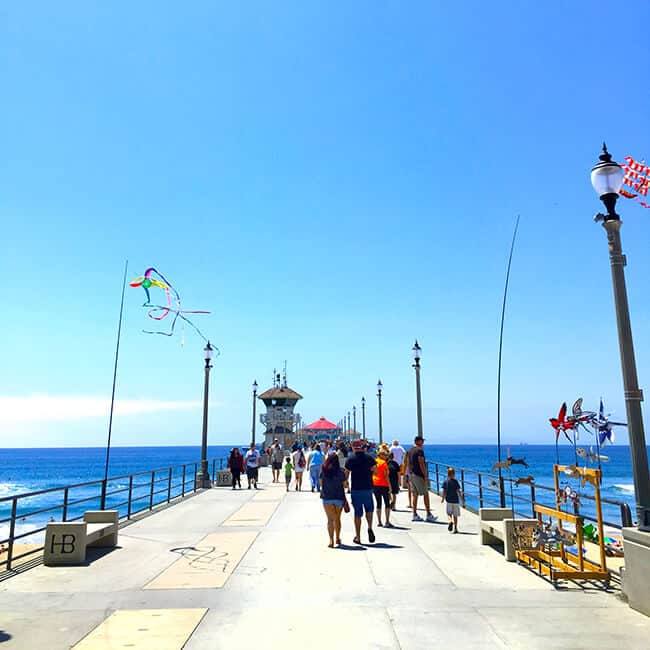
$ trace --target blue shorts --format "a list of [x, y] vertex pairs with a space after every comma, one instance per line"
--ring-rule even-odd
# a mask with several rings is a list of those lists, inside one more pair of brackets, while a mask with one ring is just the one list
[[343, 506], [343, 500], [339, 499], [323, 499], [322, 501], [323, 505], [331, 505], [342, 508]]
[[351, 497], [351, 502], [354, 509], [354, 516], [358, 518], [362, 517], [364, 509], [366, 513], [370, 513], [374, 512], [373, 490], [352, 490], [350, 495]]

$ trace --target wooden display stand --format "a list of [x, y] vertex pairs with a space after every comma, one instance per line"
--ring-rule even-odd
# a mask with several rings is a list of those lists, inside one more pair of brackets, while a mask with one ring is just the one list
[[[600, 492], [601, 470], [595, 469], [555, 464], [554, 475], [556, 494], [556, 509], [536, 504], [534, 508], [541, 530], [543, 526], [543, 515], [556, 520], [559, 532], [563, 533], [562, 522], [574, 524], [577, 553], [567, 551], [564, 543], [559, 541], [559, 549], [552, 549], [550, 544], [541, 543], [537, 549], [516, 550], [517, 560], [532, 567], [555, 582], [562, 579], [571, 580], [600, 580], [609, 583], [610, 575], [606, 567]], [[589, 483], [594, 486], [597, 517], [598, 543], [600, 554], [600, 563], [596, 563], [584, 557], [583, 548], [583, 517], [568, 513], [560, 509], [559, 495], [560, 491], [559, 473], [581, 480], [581, 484]]]

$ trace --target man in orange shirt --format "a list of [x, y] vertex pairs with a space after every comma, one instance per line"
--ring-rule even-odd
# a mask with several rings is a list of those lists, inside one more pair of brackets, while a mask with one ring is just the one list
[[388, 459], [390, 454], [386, 445], [380, 445], [377, 453], [376, 464], [373, 470], [373, 491], [377, 505], [377, 513], [378, 526], [383, 526], [382, 521], [381, 514], [382, 500], [384, 504], [385, 520], [385, 527], [391, 528], [394, 527], [390, 522], [391, 504]]

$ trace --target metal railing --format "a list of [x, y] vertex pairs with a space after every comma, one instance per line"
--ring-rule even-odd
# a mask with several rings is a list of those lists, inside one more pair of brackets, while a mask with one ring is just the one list
[[[536, 483], [517, 484], [515, 478], [467, 468], [459, 468], [454, 466], [465, 500], [463, 507], [476, 514], [481, 507], [512, 507], [515, 516], [526, 518], [537, 518], [534, 508], [536, 504], [556, 507], [556, 493], [555, 488]], [[603, 518], [603, 525], [618, 529], [633, 525], [630, 506], [626, 502], [601, 497], [601, 503], [614, 506], [618, 509], [620, 521], [616, 522], [609, 521]], [[582, 509], [579, 501], [573, 504], [574, 514], [581, 516], [585, 521], [596, 522], [595, 507], [595, 498], [591, 495], [576, 490], [579, 500], [583, 505]], [[442, 484], [447, 477], [447, 467], [454, 465], [435, 461], [428, 461], [430, 489], [440, 495]], [[594, 504], [594, 513], [589, 512], [587, 504]]]
[[[72, 522], [82, 520], [85, 510], [104, 509], [118, 510], [120, 522], [129, 520], [136, 515], [190, 495], [200, 490], [196, 477], [202, 464], [199, 461], [99, 480], [52, 488], [0, 498], [0, 509], [5, 503], [11, 502], [11, 514], [7, 517], [0, 518], [0, 526], [9, 524], [9, 537], [0, 540], [0, 545], [7, 553], [0, 555], [0, 573], [11, 570], [17, 561], [29, 557], [35, 559], [41, 556], [44, 547], [37, 542], [34, 548], [21, 549], [29, 539], [43, 534], [47, 527], [47, 516], [52, 521]], [[210, 458], [213, 481], [217, 471], [225, 468], [227, 458]], [[35, 526], [27, 531], [16, 533], [16, 525], [31, 524]], [[33, 505], [35, 500], [47, 502], [39, 507]], [[15, 554], [17, 544], [20, 551]]]

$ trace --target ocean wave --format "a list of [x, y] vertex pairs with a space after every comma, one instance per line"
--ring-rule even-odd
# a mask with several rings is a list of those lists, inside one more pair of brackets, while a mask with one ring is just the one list
[[[26, 544], [41, 543], [43, 542], [45, 536], [44, 531], [41, 531], [16, 540], [16, 543]], [[33, 531], [45, 524], [36, 525], [38, 524], [16, 522], [14, 536]], [[8, 523], [6, 524], [0, 524], [0, 540], [8, 539], [10, 532], [10, 528]]]
[[629, 494], [634, 495], [634, 484], [614, 484], [611, 488], [613, 491], [624, 494]]
[[0, 498], [22, 494], [30, 491], [29, 487], [23, 484], [10, 482], [0, 482]]

